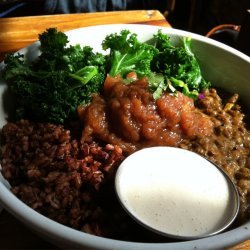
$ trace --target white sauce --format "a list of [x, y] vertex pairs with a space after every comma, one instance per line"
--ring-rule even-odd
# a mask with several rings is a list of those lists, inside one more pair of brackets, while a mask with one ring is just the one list
[[235, 212], [235, 207], [230, 205], [230, 187], [224, 175], [212, 164], [200, 156], [192, 152], [180, 149], [167, 147], [155, 147], [153, 148], [140, 150], [129, 157], [122, 163], [118, 170], [116, 178], [116, 189], [119, 198], [128, 212], [145, 225], [151, 228], [164, 233], [175, 236], [194, 237], [204, 236], [219, 230], [227, 224], [230, 216]]

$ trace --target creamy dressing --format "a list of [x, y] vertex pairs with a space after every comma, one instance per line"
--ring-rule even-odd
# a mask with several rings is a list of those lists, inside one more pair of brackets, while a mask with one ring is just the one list
[[198, 237], [208, 235], [221, 229], [236, 215], [237, 206], [229, 205], [236, 197], [231, 197], [232, 186], [230, 186], [227, 179], [222, 172], [211, 163], [200, 156], [189, 151], [175, 148], [163, 147], [155, 147], [153, 148], [141, 150], [127, 158], [118, 169], [116, 180], [116, 187], [117, 193], [126, 210], [143, 224], [162, 233], [170, 235], [189, 237]]

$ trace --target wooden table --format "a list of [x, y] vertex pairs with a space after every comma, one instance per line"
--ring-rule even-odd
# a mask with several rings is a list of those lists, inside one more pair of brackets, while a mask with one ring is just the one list
[[[167, 27], [171, 27], [164, 17], [159, 11], [153, 10], [146, 11], [142, 10], [140, 11], [112, 12], [86, 13], [82, 14], [53, 15], [45, 16], [6, 18], [0, 19], [0, 61], [2, 61], [6, 53], [10, 52], [14, 52], [36, 41], [38, 34], [42, 32], [47, 28], [52, 27], [56, 27], [61, 31], [65, 31], [77, 28], [102, 24], [125, 23], [147, 24]], [[4, 210], [0, 215], [0, 249], [56, 249], [56, 247], [45, 241], [31, 231], [6, 211]], [[231, 250], [237, 250], [250, 249], [250, 241], [247, 241], [230, 249]]]
[[124, 23], [125, 24], [131, 23], [135, 24], [146, 24], [170, 27], [170, 25], [159, 11], [153, 10], [141, 10], [139, 11], [130, 11], [102, 12], [94, 13], [72, 14], [56, 15], [34, 16], [24, 17], [2, 18], [0, 20], [0, 61], [2, 61], [5, 53], [16, 51], [36, 41], [39, 33], [43, 32], [46, 28], [53, 27], [57, 27], [61, 31], [65, 31], [82, 27], [104, 24]]

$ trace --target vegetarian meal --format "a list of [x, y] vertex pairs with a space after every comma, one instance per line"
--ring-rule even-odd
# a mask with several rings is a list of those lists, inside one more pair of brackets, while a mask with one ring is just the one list
[[58, 222], [78, 230], [99, 236], [132, 241], [159, 241], [129, 217], [118, 202], [114, 189], [114, 176], [119, 165], [130, 154], [142, 148], [153, 146], [173, 146], [190, 150], [208, 158], [224, 170], [238, 187], [241, 203], [239, 215], [233, 226], [241, 224], [250, 218], [250, 133], [247, 112], [243, 112], [238, 100], [238, 94], [230, 94], [223, 90], [215, 88], [203, 78], [198, 61], [191, 48], [192, 39], [184, 37], [180, 46], [174, 46], [169, 37], [160, 30], [148, 41], [142, 42], [138, 40], [137, 35], [126, 30], [108, 35], [102, 43], [103, 53], [95, 52], [90, 46], [68, 45], [68, 36], [51, 27], [39, 35], [41, 53], [36, 60], [30, 61], [20, 54], [9, 54], [4, 61], [5, 65], [2, 76], [14, 101], [14, 115], [9, 115], [7, 124], [1, 129], [1, 172], [5, 179], [9, 181], [13, 193], [26, 204], [40, 213]]

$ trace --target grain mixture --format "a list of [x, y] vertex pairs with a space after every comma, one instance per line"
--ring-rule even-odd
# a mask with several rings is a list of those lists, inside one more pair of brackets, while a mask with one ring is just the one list
[[[50, 124], [38, 124], [22, 120], [15, 123], [9, 123], [1, 130], [4, 142], [1, 156], [2, 172], [4, 176], [10, 183], [14, 194], [35, 210], [44, 215], [61, 223], [85, 232], [117, 239], [143, 241], [155, 241], [144, 230], [127, 216], [117, 201], [113, 186], [113, 180], [116, 169], [126, 155], [123, 150], [128, 144], [123, 144], [124, 137], [118, 141], [119, 146], [111, 144], [110, 141], [100, 140], [100, 133], [95, 133], [94, 128], [101, 129], [97, 126], [91, 128], [91, 139], [85, 141], [74, 137], [71, 132], [63, 127]], [[183, 148], [191, 150], [205, 156], [216, 163], [227, 172], [230, 177], [237, 185], [240, 195], [241, 202], [239, 218], [234, 224], [241, 223], [250, 218], [250, 133], [244, 121], [244, 115], [237, 103], [238, 95], [234, 95], [230, 98], [221, 98], [215, 89], [211, 89], [204, 92], [204, 97], [194, 104], [204, 116], [209, 118], [209, 122], [213, 123], [212, 132], [208, 137], [198, 133], [191, 137], [185, 136], [177, 140], [177, 146]], [[131, 140], [128, 146], [137, 145], [135, 141]], [[86, 134], [86, 127], [82, 127]]]
[[100, 235], [99, 228], [102, 223], [103, 212], [100, 206], [103, 201], [100, 197], [101, 190], [109, 180], [114, 178], [115, 170], [123, 158], [122, 150], [117, 146], [113, 146], [109, 144], [101, 146], [94, 142], [82, 144], [71, 138], [70, 131], [63, 128], [64, 127], [50, 124], [37, 124], [24, 120], [14, 123], [9, 123], [3, 128], [2, 133], [5, 143], [2, 149], [2, 171], [3, 175], [11, 184], [13, 193], [28, 205], [42, 214], [61, 223], [83, 231]]

